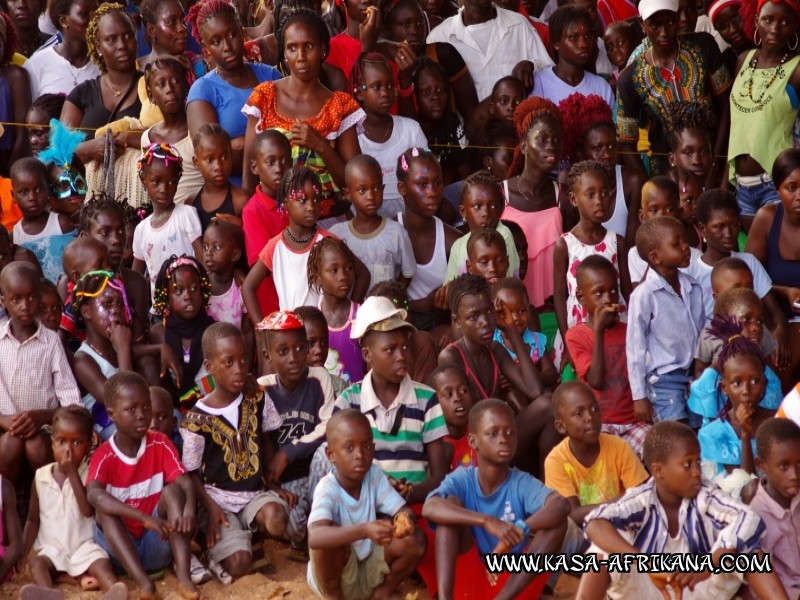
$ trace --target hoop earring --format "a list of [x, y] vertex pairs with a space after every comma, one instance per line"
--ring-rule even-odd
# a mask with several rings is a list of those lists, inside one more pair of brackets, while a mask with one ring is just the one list
[[762, 39], [761, 41], [760, 35], [757, 28], [756, 28], [754, 32], [753, 40], [756, 46], [760, 48]]
[[788, 48], [793, 51], [797, 49], [799, 44], [800, 44], [800, 37], [797, 32], [795, 33], [794, 44], [790, 44], [789, 43]]

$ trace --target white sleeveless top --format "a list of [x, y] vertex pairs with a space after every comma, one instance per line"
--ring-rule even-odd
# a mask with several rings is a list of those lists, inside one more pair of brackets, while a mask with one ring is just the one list
[[[432, 292], [442, 286], [447, 268], [447, 258], [443, 223], [438, 217], [434, 217], [436, 236], [434, 250], [431, 260], [426, 264], [417, 264], [417, 270], [407, 289], [409, 300], [417, 300], [425, 298]], [[397, 213], [397, 221], [403, 226], [403, 213]]]
[[39, 234], [31, 235], [25, 232], [22, 227], [22, 222], [20, 221], [15, 224], [12, 231], [13, 240], [14, 244], [22, 244], [35, 241], [44, 237], [56, 235], [60, 235], [63, 233], [59, 222], [59, 214], [50, 211], [45, 228]]
[[624, 190], [621, 165], [617, 165], [615, 170], [616, 178], [616, 189], [615, 204], [612, 216], [602, 224], [606, 227], [605, 228], [624, 238], [626, 237], [627, 230], [628, 210], [624, 194]]

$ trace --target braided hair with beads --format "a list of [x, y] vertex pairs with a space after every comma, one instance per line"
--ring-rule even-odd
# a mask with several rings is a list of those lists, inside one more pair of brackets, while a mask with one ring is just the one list
[[175, 147], [166, 143], [154, 143], [145, 147], [142, 153], [142, 156], [137, 163], [137, 171], [140, 178], [143, 178], [147, 168], [155, 159], [163, 161], [168, 168], [171, 163], [177, 163], [178, 167], [178, 178], [182, 175], [183, 169], [182, 165], [183, 161], [181, 155]]
[[99, 297], [108, 286], [121, 294], [124, 306], [127, 323], [131, 323], [132, 315], [124, 284], [120, 278], [111, 271], [103, 270], [95, 270], [88, 272], [81, 276], [76, 284], [72, 294], [73, 297], [72, 310], [77, 320], [81, 321], [81, 308], [95, 298]]
[[153, 300], [153, 312], [164, 317], [169, 314], [169, 285], [175, 271], [180, 268], [194, 269], [199, 277], [204, 310], [208, 309], [211, 296], [211, 284], [205, 268], [195, 257], [184, 254], [180, 256], [174, 255], [164, 261], [155, 281]]

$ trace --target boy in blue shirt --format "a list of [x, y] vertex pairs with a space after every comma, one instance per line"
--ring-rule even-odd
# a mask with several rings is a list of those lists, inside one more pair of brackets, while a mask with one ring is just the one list
[[[439, 487], [429, 495], [423, 508], [423, 516], [436, 525], [438, 598], [447, 600], [453, 597], [456, 561], [459, 554], [465, 553], [474, 542], [480, 555], [503, 551], [515, 553], [553, 553], [561, 550], [567, 529], [567, 519], [570, 509], [566, 500], [529, 474], [510, 467], [517, 445], [514, 413], [508, 404], [496, 399], [486, 399], [476, 404], [470, 412], [469, 425], [469, 444], [478, 454], [478, 466], [461, 467], [448, 475]], [[519, 573], [511, 576], [497, 595], [497, 599], [517, 597], [536, 577], [537, 573]], [[529, 545], [520, 520], [536, 536], [534, 542]]]

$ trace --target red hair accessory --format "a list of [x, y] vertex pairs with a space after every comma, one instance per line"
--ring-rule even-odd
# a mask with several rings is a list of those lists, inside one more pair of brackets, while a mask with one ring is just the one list
[[304, 323], [301, 317], [296, 313], [292, 311], [276, 311], [264, 318], [255, 328], [260, 331], [284, 331], [304, 328]]
[[756, 15], [759, 15], [764, 5], [770, 2], [777, 4], [785, 4], [791, 8], [796, 14], [800, 13], [800, 4], [798, 4], [797, 0], [758, 0]]
[[729, 7], [735, 6], [738, 7], [742, 5], [742, 0], [716, 0], [709, 8], [707, 12], [709, 18], [714, 26], [716, 27], [717, 19], [721, 11]]

